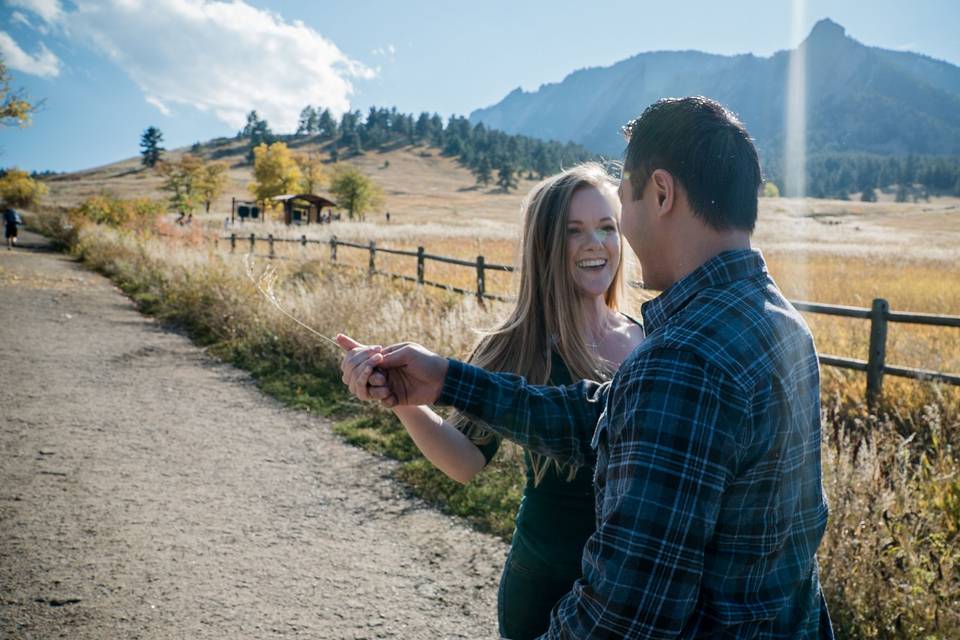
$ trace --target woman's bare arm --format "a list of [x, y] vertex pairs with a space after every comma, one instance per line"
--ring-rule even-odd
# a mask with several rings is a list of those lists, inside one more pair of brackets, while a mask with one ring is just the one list
[[452, 479], [463, 484], [470, 482], [486, 465], [486, 459], [477, 446], [462, 432], [426, 406], [398, 406], [393, 409], [417, 447], [434, 466]]

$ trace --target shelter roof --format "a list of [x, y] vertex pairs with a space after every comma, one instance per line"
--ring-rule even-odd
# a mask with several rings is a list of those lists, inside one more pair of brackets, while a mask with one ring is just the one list
[[305, 201], [320, 207], [337, 207], [336, 203], [331, 200], [315, 194], [305, 193], [307, 194], [288, 194], [276, 196], [270, 199], [275, 201], [282, 202], [293, 200], [298, 200]]

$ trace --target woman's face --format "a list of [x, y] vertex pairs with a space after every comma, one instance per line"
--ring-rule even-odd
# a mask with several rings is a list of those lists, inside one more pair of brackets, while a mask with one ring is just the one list
[[619, 210], [615, 200], [593, 187], [584, 187], [577, 190], [572, 197], [567, 225], [567, 262], [571, 269], [573, 279], [579, 293], [584, 296], [603, 296], [610, 285], [619, 266], [620, 253]]

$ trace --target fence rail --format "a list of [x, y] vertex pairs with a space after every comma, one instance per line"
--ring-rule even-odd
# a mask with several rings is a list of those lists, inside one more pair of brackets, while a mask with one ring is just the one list
[[[509, 301], [506, 297], [487, 293], [485, 271], [514, 272], [514, 266], [488, 263], [482, 255], [471, 261], [426, 253], [422, 246], [415, 251], [377, 247], [374, 240], [366, 244], [340, 240], [333, 236], [328, 241], [310, 240], [303, 236], [298, 239], [268, 237], [264, 239], [268, 244], [268, 258], [276, 258], [275, 242], [296, 243], [304, 247], [310, 244], [325, 244], [329, 246], [331, 262], [337, 263], [339, 247], [369, 251], [368, 275], [379, 275], [439, 288], [466, 295], [474, 295], [481, 301], [488, 300]], [[866, 373], [866, 398], [869, 406], [874, 407], [882, 392], [883, 379], [886, 375], [960, 386], [960, 374], [886, 364], [887, 327], [890, 322], [951, 328], [960, 328], [960, 316], [890, 311], [888, 302], [883, 298], [874, 299], [870, 308], [825, 304], [806, 301], [791, 301], [795, 308], [804, 312], [870, 321], [870, 338], [867, 361], [821, 353], [819, 357], [820, 365]], [[425, 279], [425, 264], [428, 260], [476, 269], [476, 289], [470, 290]], [[380, 271], [376, 266], [376, 253], [417, 258], [417, 277]], [[234, 234], [219, 239], [230, 240], [231, 252], [236, 251], [238, 239], [248, 241], [253, 254], [258, 238], [253, 233], [242, 237]]]

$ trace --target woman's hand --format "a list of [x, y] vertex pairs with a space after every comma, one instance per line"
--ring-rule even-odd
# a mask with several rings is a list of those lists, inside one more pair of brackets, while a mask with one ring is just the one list
[[341, 363], [342, 381], [356, 398], [367, 401], [380, 399], [371, 396], [369, 392], [371, 386], [382, 387], [385, 383], [385, 376], [381, 373], [373, 371], [382, 359], [382, 348], [378, 345], [363, 345], [346, 336], [337, 336], [337, 341], [346, 353]]
[[337, 336], [337, 342], [348, 353], [341, 365], [344, 382], [358, 399], [379, 401], [385, 406], [434, 404], [440, 395], [447, 370], [447, 360], [414, 343], [401, 343], [384, 348], [365, 346], [342, 334]]

